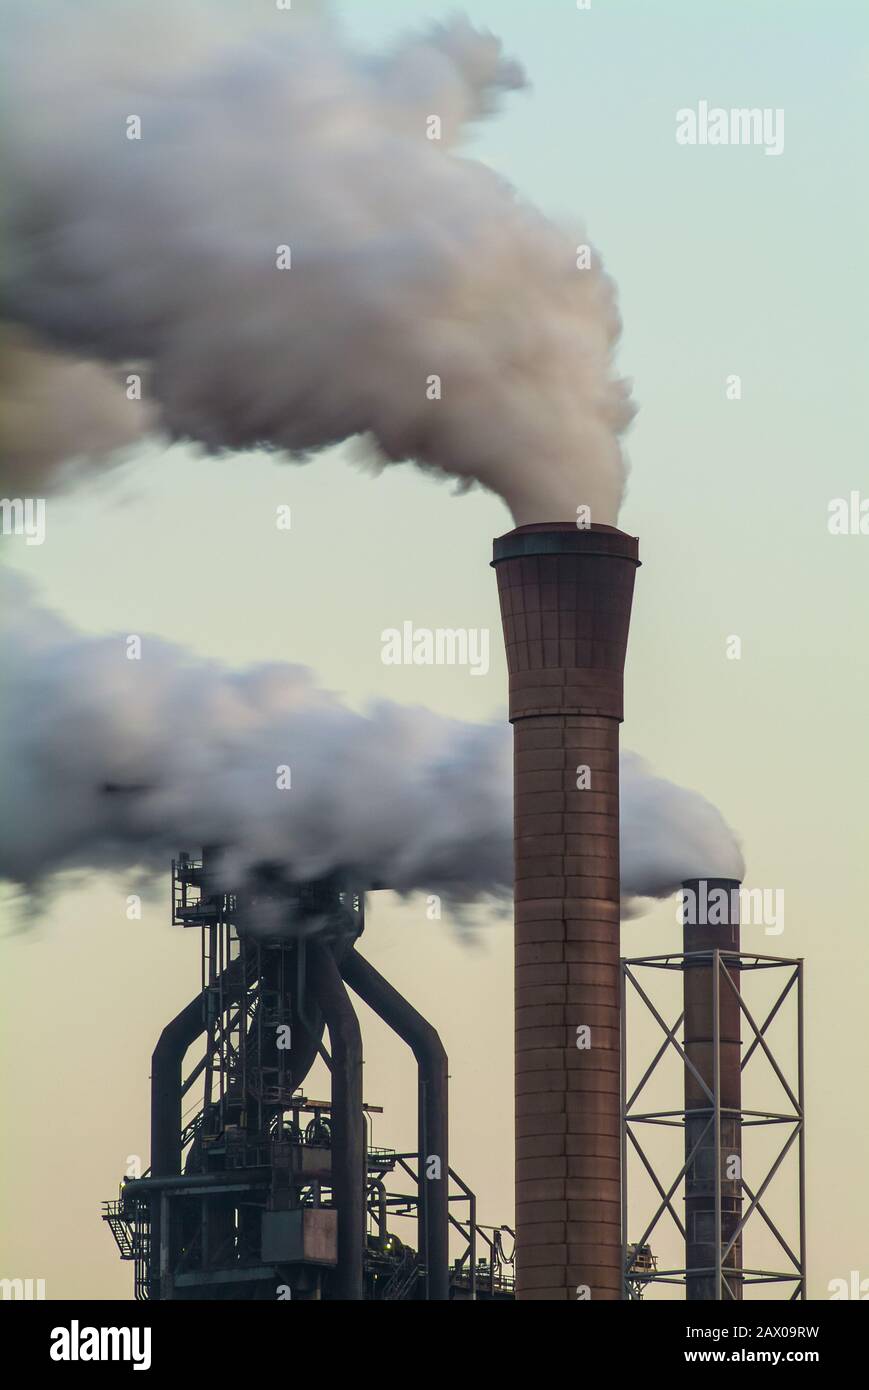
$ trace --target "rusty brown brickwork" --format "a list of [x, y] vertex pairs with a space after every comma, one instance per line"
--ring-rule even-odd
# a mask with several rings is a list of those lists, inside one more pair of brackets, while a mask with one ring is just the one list
[[[520, 528], [495, 542], [495, 558], [510, 680], [510, 717], [514, 727], [516, 1165], [518, 1296], [523, 1299], [575, 1300], [579, 1286], [588, 1286], [592, 1299], [622, 1298], [619, 1143], [619, 801], [618, 744], [624, 665], [638, 548], [636, 540], [612, 528], [555, 524]], [[591, 1028], [591, 1048], [577, 1048], [577, 1028]], [[590, 787], [577, 788], [577, 768], [589, 768]]]

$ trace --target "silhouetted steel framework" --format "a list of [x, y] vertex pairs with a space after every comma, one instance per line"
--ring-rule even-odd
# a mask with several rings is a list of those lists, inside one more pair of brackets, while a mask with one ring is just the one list
[[[802, 961], [740, 950], [738, 909], [712, 925], [685, 923], [685, 952], [622, 960], [622, 1230], [627, 1233], [629, 1210], [629, 1144], [649, 1176], [660, 1201], [641, 1224], [638, 1241], [624, 1246], [626, 1296], [637, 1297], [653, 1283], [684, 1285], [688, 1300], [739, 1300], [749, 1286], [793, 1283], [792, 1300], [806, 1298], [805, 1217], [805, 1147]], [[665, 1035], [635, 1087], [628, 1094], [627, 998], [632, 991]], [[770, 1215], [762, 1200], [795, 1143], [798, 1151], [797, 1196], [788, 1240]], [[645, 1125], [684, 1128], [684, 1162], [676, 1173], [657, 1172], [637, 1133]], [[673, 1048], [683, 1063], [684, 1089], [681, 1106], [647, 1111], [639, 1099]], [[668, 1024], [638, 977], [644, 971], [682, 972], [685, 1004], [674, 1024]], [[746, 1128], [778, 1125], [786, 1135], [775, 1158], [764, 1173], [745, 1175], [742, 1138]], [[771, 1070], [770, 1082], [783, 1098], [773, 1110], [743, 1108], [741, 1078], [754, 1055], [766, 1057]], [[769, 1045], [767, 1033], [789, 998], [794, 1000], [796, 1079], [793, 1086]], [[771, 1270], [744, 1264], [744, 1233], [750, 1221], [763, 1222], [787, 1260], [783, 1268]], [[667, 1215], [673, 1220], [685, 1247], [685, 1266], [660, 1269], [649, 1255], [655, 1231]], [[785, 977], [761, 1024], [756, 1021], [743, 990], [755, 971], [784, 971]], [[729, 880], [708, 880], [709, 889], [738, 890], [739, 885]], [[685, 1200], [685, 1223], [674, 1205], [681, 1187]], [[743, 1049], [740, 1034], [743, 1019], [748, 1031], [749, 1045]], [[696, 890], [699, 880], [684, 886]]]
[[[619, 726], [623, 716], [623, 676], [638, 551], [637, 540], [610, 526], [595, 525], [582, 529], [570, 522], [522, 526], [495, 540], [494, 554], [509, 673], [509, 715], [514, 731], [515, 979], [517, 1297], [521, 1299], [621, 1299], [623, 1292], [623, 1258], [620, 1219], [619, 1046]], [[578, 1046], [578, 1029], [590, 1028], [590, 1047]]]
[[[210, 859], [182, 856], [173, 866], [173, 920], [202, 930], [202, 989], [164, 1030], [152, 1057], [151, 1168], [140, 1178], [127, 1180], [104, 1213], [124, 1259], [135, 1261], [135, 1296], [145, 1299], [463, 1299], [512, 1297], [512, 1251], [505, 1250], [501, 1229], [490, 1234], [477, 1223], [475, 1196], [449, 1167], [447, 1143], [447, 1058], [436, 1031], [354, 949], [364, 926], [364, 896], [336, 878], [299, 886], [263, 870], [257, 891], [242, 899], [217, 888]], [[379, 1109], [362, 1103], [362, 1035], [345, 982], [413, 1049], [419, 1072], [419, 1150], [399, 1154], [370, 1146], [369, 1120]], [[331, 1099], [314, 1101], [300, 1089], [318, 1054], [331, 1072]], [[404, 1243], [393, 1228], [396, 1217], [417, 1222], [417, 1247]], [[186, 1052], [204, 1035], [204, 1054], [184, 1075]], [[186, 1121], [181, 1109], [194, 1084], [202, 1090]], [[449, 1230], [457, 1232], [460, 1254], [450, 1265]], [[490, 1252], [478, 1261], [478, 1242]]]

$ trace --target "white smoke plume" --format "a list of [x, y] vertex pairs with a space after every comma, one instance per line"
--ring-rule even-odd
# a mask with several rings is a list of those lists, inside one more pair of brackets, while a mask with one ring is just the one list
[[[5, 658], [0, 688], [0, 877], [34, 893], [66, 872], [110, 870], [164, 877], [169, 858], [181, 848], [223, 845], [226, 883], [242, 888], [249, 870], [268, 862], [295, 879], [314, 879], [333, 870], [354, 870], [360, 883], [437, 894], [454, 903], [509, 896], [512, 884], [512, 740], [505, 722], [471, 724], [383, 701], [361, 714], [318, 686], [307, 668], [277, 664], [236, 671], [197, 658], [157, 638], [144, 638], [141, 660], [129, 660], [125, 636], [84, 636], [35, 603], [25, 582], [8, 571], [0, 573], [0, 639]], [[622, 886], [626, 899], [669, 895], [688, 875], [742, 876], [741, 852], [719, 812], [698, 795], [651, 775], [635, 754], [622, 756]], [[278, 789], [278, 768], [290, 768], [290, 788]]]
[[[358, 435], [380, 462], [405, 462], [500, 493], [518, 521], [573, 519], [582, 502], [599, 522], [615, 522], [626, 476], [619, 438], [633, 414], [626, 386], [613, 375], [612, 360], [620, 329], [613, 288], [594, 252], [588, 268], [577, 267], [577, 237], [551, 224], [487, 166], [460, 153], [471, 126], [496, 111], [504, 94], [525, 85], [525, 75], [494, 36], [454, 17], [373, 56], [352, 50], [333, 21], [312, 16], [307, 6], [222, 6], [213, 0], [53, 3], [14, 0], [5, 7], [3, 258], [0, 285], [3, 316], [56, 348], [114, 370], [142, 369], [149, 415], [117, 394], [121, 444], [147, 426], [216, 451], [264, 447], [298, 457]], [[74, 407], [61, 387], [52, 406], [63, 433], [23, 453], [11, 438], [2, 475], [22, 492], [21, 472], [32, 466], [31, 492], [65, 481], [69, 456], [112, 462], [103, 385], [86, 381]], [[289, 247], [290, 269], [277, 268], [279, 247]]]
[[685, 879], [703, 877], [744, 878], [745, 866], [740, 844], [718, 809], [698, 792], [680, 786], [654, 774], [642, 757], [626, 750], [620, 754], [620, 834], [622, 854], [622, 896], [633, 901], [627, 903], [627, 915], [637, 915], [643, 910], [642, 898], [664, 898], [670, 896]]

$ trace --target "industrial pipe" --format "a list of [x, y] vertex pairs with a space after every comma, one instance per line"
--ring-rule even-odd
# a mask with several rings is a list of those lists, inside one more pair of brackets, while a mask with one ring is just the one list
[[639, 542], [613, 527], [566, 522], [521, 526], [493, 542], [509, 677], [509, 716], [514, 729], [516, 1218], [517, 1298], [545, 1300], [619, 1300], [624, 1294], [620, 1199], [619, 786], [618, 739], [623, 713], [623, 676]]
[[[685, 1066], [685, 1156], [687, 1164], [685, 1187], [686, 1217], [686, 1298], [690, 1301], [742, 1300], [742, 1236], [737, 1237], [726, 1258], [720, 1259], [742, 1218], [741, 1137], [741, 1013], [738, 996], [740, 985], [740, 940], [739, 881], [727, 879], [694, 879], [683, 882], [684, 988], [684, 1050], [691, 1067]], [[720, 951], [720, 968], [716, 979], [714, 951]], [[720, 970], [726, 970], [736, 988], [735, 993]]]
[[[249, 961], [244, 967], [245, 978], [257, 977], [259, 984], [259, 1010], [265, 1007], [265, 996], [270, 994], [277, 1001], [284, 1017], [288, 1012], [292, 1019], [290, 1048], [283, 1056], [285, 1067], [285, 1080], [295, 1091], [302, 1086], [317, 1057], [325, 1026], [322, 1014], [316, 1006], [306, 1008], [304, 974], [297, 969], [297, 962], [306, 949], [302, 938], [293, 948], [286, 944], [254, 944], [249, 937], [244, 939], [241, 949]], [[257, 1065], [277, 1070], [282, 1055], [278, 1049], [278, 1038], [276, 1028], [262, 1028], [255, 1017], [248, 1027], [246, 1043], [250, 1051], [258, 1038], [261, 1052]], [[284, 1107], [276, 1100], [265, 1109], [275, 1114]], [[255, 1102], [251, 1101], [252, 1117], [248, 1123], [255, 1124]]]
[[348, 949], [341, 960], [341, 973], [353, 990], [412, 1050], [419, 1069], [418, 1109], [419, 1195], [420, 1245], [425, 1266], [426, 1298], [435, 1302], [449, 1299], [449, 1173], [448, 1150], [448, 1059], [438, 1033], [375, 968], [353, 949]]
[[151, 1072], [151, 1174], [156, 1177], [180, 1174], [182, 1153], [182, 1063], [187, 1050], [204, 1030], [203, 996], [199, 992], [163, 1030], [152, 1055]]
[[[163, 1030], [152, 1055], [151, 1072], [151, 1175], [156, 1178], [180, 1175], [182, 1152], [182, 1063], [188, 1049], [205, 1028], [202, 994], [197, 994]], [[167, 1260], [163, 1259], [161, 1197], [157, 1194], [152, 1197], [150, 1205], [150, 1246], [152, 1253], [150, 1299], [161, 1298], [161, 1272]]]
[[361, 1030], [332, 952], [326, 945], [316, 944], [309, 948], [308, 979], [315, 1000], [324, 1016], [330, 1039], [332, 1096], [331, 1108], [332, 1128], [331, 1154], [333, 1195], [338, 1214], [338, 1261], [335, 1284], [338, 1298], [360, 1302], [364, 1297], [364, 1251], [366, 1216], [365, 1197], [365, 1152], [363, 1122], [362, 1069], [363, 1062]]

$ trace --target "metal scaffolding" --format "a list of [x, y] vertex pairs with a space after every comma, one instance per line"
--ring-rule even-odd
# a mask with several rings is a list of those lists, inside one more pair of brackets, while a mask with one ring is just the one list
[[[674, 953], [621, 960], [621, 1115], [622, 1227], [625, 1255], [625, 1297], [641, 1297], [648, 1286], [659, 1283], [688, 1287], [689, 1279], [711, 1278], [712, 1298], [724, 1301], [741, 1297], [742, 1289], [757, 1285], [792, 1284], [791, 1301], [806, 1299], [804, 1047], [804, 961], [749, 952], [717, 949], [700, 953]], [[659, 1268], [649, 1253], [651, 1237], [667, 1215], [674, 1222], [686, 1250], [690, 1236], [674, 1204], [701, 1149], [711, 1132], [712, 1150], [715, 1246], [715, 1265], [699, 1268], [681, 1267]], [[684, 1048], [685, 1007], [670, 1027], [638, 977], [645, 971], [682, 972], [699, 963], [709, 968], [713, 1022], [711, 1083], [701, 1075]], [[720, 999], [735, 994], [739, 1012], [748, 1029], [748, 1044], [743, 1043], [740, 1069], [743, 1075], [754, 1055], [766, 1057], [779, 1091], [768, 1109], [735, 1109], [722, 1105], [720, 1086]], [[772, 1162], [749, 1180], [740, 1166], [737, 1180], [725, 1175], [722, 1157], [722, 1122], [735, 1122], [740, 1129], [781, 1126], [785, 1138]], [[663, 1109], [643, 1109], [639, 1099], [674, 1049], [681, 1062], [680, 1075], [699, 1085], [705, 1104], [687, 1109], [685, 1103]], [[664, 1036], [638, 1082], [629, 1093], [627, 1003], [637, 997]], [[665, 1126], [686, 1131], [689, 1121], [703, 1126], [684, 1149], [684, 1163], [672, 1176], [657, 1172], [639, 1136], [642, 1126]], [[766, 1193], [795, 1144], [798, 1156], [798, 1192], [788, 1240], [763, 1204]], [[636, 1156], [657, 1192], [657, 1204], [645, 1219], [639, 1239], [628, 1244], [629, 1202], [629, 1160]], [[792, 1084], [770, 1047], [767, 1034], [789, 998], [794, 1007], [796, 1077]], [[743, 1235], [749, 1224], [765, 1224], [787, 1261], [781, 1269], [756, 1268], [745, 1262]], [[759, 971], [782, 971], [785, 977], [760, 1025], [743, 994], [743, 984]], [[722, 1224], [723, 1195], [736, 1186], [738, 1210], [732, 1229]]]

